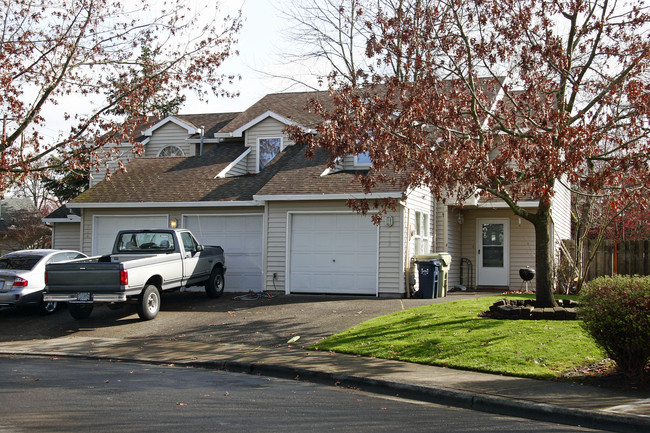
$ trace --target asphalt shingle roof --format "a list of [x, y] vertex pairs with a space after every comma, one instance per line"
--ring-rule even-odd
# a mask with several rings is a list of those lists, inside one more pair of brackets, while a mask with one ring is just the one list
[[281, 93], [270, 94], [265, 96], [245, 111], [236, 116], [233, 120], [220, 130], [221, 133], [229, 133], [234, 131], [268, 111], [275, 113], [293, 121], [304, 127], [312, 127], [318, 124], [322, 119], [317, 115], [306, 110], [309, 101], [313, 99], [317, 100], [323, 104], [331, 104], [331, 99], [328, 92], [324, 91], [312, 91], [310, 92], [303, 92]]
[[[231, 201], [251, 201], [254, 195], [341, 194], [363, 194], [362, 188], [352, 172], [342, 172], [321, 176], [327, 166], [328, 155], [325, 150], [318, 150], [314, 158], [305, 158], [306, 145], [297, 144], [287, 147], [259, 173], [227, 178], [215, 178], [219, 173], [246, 150], [242, 143], [221, 143], [201, 156], [187, 157], [137, 158], [126, 166], [126, 172], [115, 173], [110, 180], [101, 182], [74, 199], [71, 203], [125, 203]], [[398, 192], [396, 187], [386, 185], [377, 187], [374, 192]]]

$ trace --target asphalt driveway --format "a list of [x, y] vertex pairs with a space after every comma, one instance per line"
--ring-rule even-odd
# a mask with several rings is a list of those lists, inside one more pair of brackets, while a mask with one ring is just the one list
[[309, 295], [278, 295], [269, 297], [251, 298], [238, 294], [226, 293], [219, 299], [208, 299], [204, 293], [190, 292], [177, 292], [164, 294], [160, 313], [154, 320], [143, 322], [138, 319], [134, 305], [125, 305], [121, 310], [110, 310], [106, 306], [96, 307], [89, 319], [81, 321], [74, 320], [64, 308], [49, 316], [41, 316], [35, 311], [0, 309], [0, 341], [20, 341], [75, 336], [105, 338], [142, 339], [148, 337], [173, 341], [193, 341], [221, 343], [234, 343], [258, 346], [276, 346], [286, 344], [292, 337], [300, 337], [295, 345], [308, 346], [332, 334], [374, 317], [417, 306], [483, 296], [491, 293], [454, 293], [443, 299], [380, 299], [372, 297], [327, 296]]

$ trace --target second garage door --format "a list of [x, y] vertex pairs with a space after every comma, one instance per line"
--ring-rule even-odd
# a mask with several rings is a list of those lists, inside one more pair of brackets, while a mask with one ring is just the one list
[[346, 214], [295, 214], [291, 216], [289, 264], [289, 292], [294, 293], [317, 293], [377, 295], [378, 251], [378, 230], [369, 217]]
[[226, 276], [226, 291], [245, 292], [250, 290], [257, 291], [262, 291], [263, 243], [263, 221], [261, 215], [239, 215], [229, 216], [195, 215], [193, 216], [184, 216], [184, 227], [190, 230], [197, 238], [200, 243], [207, 245], [218, 245], [224, 248], [227, 269]]

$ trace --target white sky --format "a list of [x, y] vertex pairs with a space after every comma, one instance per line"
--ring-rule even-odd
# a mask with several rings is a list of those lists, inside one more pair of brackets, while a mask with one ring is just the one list
[[[222, 68], [224, 73], [238, 73], [241, 77], [241, 81], [235, 83], [233, 89], [239, 91], [240, 96], [230, 99], [213, 97], [206, 105], [187, 95], [188, 100], [181, 109], [181, 113], [196, 113], [242, 111], [267, 94], [288, 91], [306, 90], [306, 87], [300, 87], [290, 80], [274, 78], [270, 75], [283, 76], [296, 76], [301, 68], [297, 65], [283, 65], [282, 53], [286, 53], [291, 48], [286, 46], [289, 42], [285, 36], [287, 27], [291, 25], [282, 15], [278, 8], [289, 4], [288, 0], [221, 0], [223, 10], [229, 12], [242, 8], [243, 16], [243, 26], [239, 35], [237, 48], [241, 54], [226, 60]], [[312, 76], [309, 80], [311, 85], [316, 86], [318, 81]], [[195, 0], [199, 4], [202, 0]]]
[[[233, 98], [226, 98], [213, 96], [205, 103], [200, 101], [192, 94], [186, 94], [187, 100], [180, 110], [181, 114], [243, 111], [265, 95], [271, 93], [306, 90], [306, 87], [300, 87], [290, 80], [274, 78], [268, 74], [280, 76], [297, 76], [303, 68], [296, 64], [289, 65], [283, 64], [283, 56], [290, 48], [286, 44], [290, 43], [285, 35], [291, 23], [284, 18], [278, 8], [284, 6], [288, 7], [290, 2], [286, 0], [219, 0], [221, 13], [219, 19], [227, 13], [235, 13], [241, 6], [243, 14], [243, 25], [238, 37], [239, 42], [236, 47], [240, 52], [239, 56], [234, 56], [226, 60], [220, 69], [225, 74], [239, 74], [242, 79], [227, 89], [235, 92], [239, 91], [240, 96]], [[72, 113], [83, 111], [83, 107], [92, 103], [79, 94], [60, 99], [60, 105], [45, 107], [43, 114], [46, 119], [46, 125], [38, 130], [42, 135], [53, 140], [69, 127], [70, 122], [63, 120], [63, 112], [68, 111]], [[192, 1], [196, 10], [213, 11], [214, 0], [186, 0], [186, 4]], [[317, 86], [315, 75], [302, 81], [309, 81], [311, 85]]]

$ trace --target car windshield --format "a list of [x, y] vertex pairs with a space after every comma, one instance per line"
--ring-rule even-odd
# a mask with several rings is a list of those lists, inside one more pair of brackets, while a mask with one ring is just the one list
[[139, 232], [137, 233], [124, 233], [120, 235], [117, 248], [118, 252], [143, 252], [162, 251], [166, 252], [170, 251], [174, 251], [174, 239], [171, 232]]
[[36, 264], [42, 259], [42, 256], [34, 255], [21, 255], [19, 256], [7, 256], [0, 258], [0, 269], [23, 270], [29, 270], [33, 269]]

